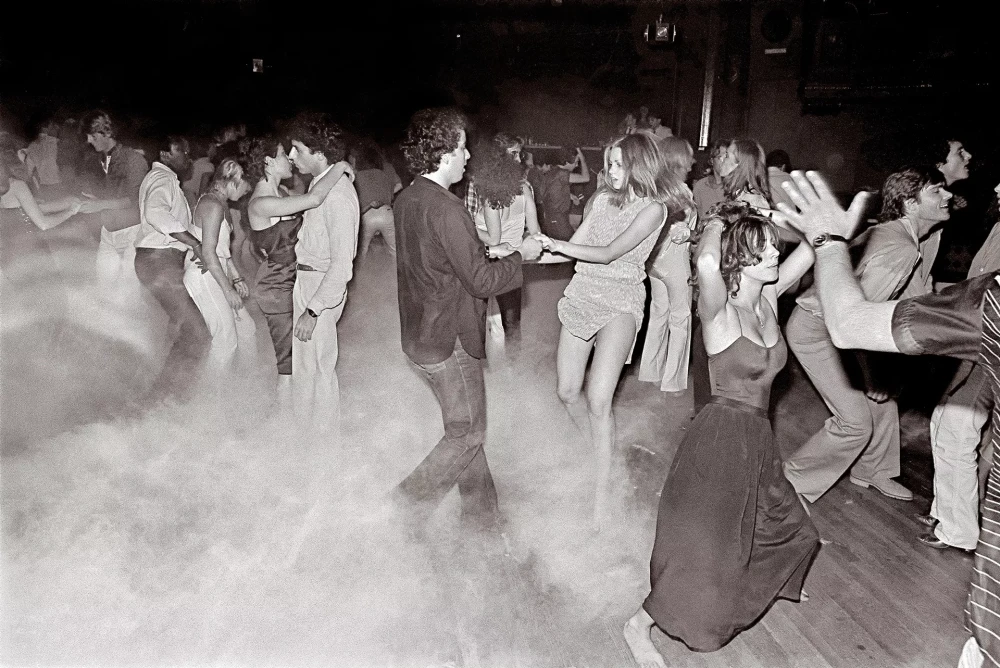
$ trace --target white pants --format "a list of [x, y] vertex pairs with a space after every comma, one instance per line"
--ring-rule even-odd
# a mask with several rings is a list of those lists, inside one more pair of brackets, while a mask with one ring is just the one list
[[360, 224], [361, 228], [361, 236], [360, 255], [367, 253], [368, 247], [376, 233], [380, 234], [392, 254], [395, 255], [396, 251], [394, 220], [393, 211], [388, 205], [383, 207], [369, 209], [362, 215]]
[[965, 549], [973, 549], [977, 546], [979, 534], [979, 484], [977, 456], [983, 428], [989, 421], [992, 404], [992, 396], [987, 377], [980, 367], [964, 361], [945, 397], [932, 413], [930, 431], [934, 469], [934, 497], [930, 513], [939, 522], [934, 531], [938, 538], [949, 545]]
[[975, 638], [969, 638], [963, 648], [957, 668], [981, 668], [984, 661], [981, 651]]
[[[316, 321], [312, 336], [308, 342], [304, 342], [293, 336], [292, 343], [292, 402], [296, 418], [314, 431], [330, 434], [339, 439], [340, 419], [339, 384], [336, 369], [339, 354], [337, 326], [347, 298], [336, 308], [322, 311]], [[317, 271], [298, 271], [293, 290], [293, 327], [303, 313], [325, 274]]]
[[137, 303], [141, 287], [134, 269], [135, 245], [139, 230], [138, 224], [112, 232], [102, 226], [100, 243], [96, 256], [96, 271], [98, 286], [102, 297], [111, 301]]
[[690, 262], [688, 256], [688, 244], [671, 244], [662, 251], [671, 255], [656, 264], [660, 271], [650, 274], [651, 300], [649, 318], [638, 376], [639, 380], [658, 383], [662, 391], [684, 391], [687, 387], [691, 339], [691, 309]]
[[210, 272], [203, 273], [190, 259], [186, 265], [183, 279], [185, 287], [201, 313], [212, 336], [211, 346], [207, 359], [207, 368], [216, 371], [230, 368], [238, 351], [241, 347], [247, 353], [256, 352], [256, 330], [253, 320], [246, 308], [240, 308], [239, 313], [235, 312], [226, 299], [222, 289]]

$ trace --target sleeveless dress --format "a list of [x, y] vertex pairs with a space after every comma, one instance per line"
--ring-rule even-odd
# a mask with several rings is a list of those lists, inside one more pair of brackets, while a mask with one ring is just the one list
[[302, 221], [302, 214], [281, 217], [271, 226], [262, 230], [250, 230], [250, 239], [256, 251], [265, 258], [258, 268], [253, 287], [253, 294], [267, 321], [276, 357], [278, 373], [289, 376], [292, 372], [292, 346], [293, 312], [292, 295], [296, 274], [295, 246]]
[[[588, 340], [614, 318], [623, 314], [631, 314], [636, 320], [636, 335], [642, 326], [646, 294], [644, 283], [646, 276], [646, 261], [658, 237], [663, 224], [662, 220], [654, 231], [634, 248], [610, 263], [604, 264], [577, 261], [574, 274], [557, 306], [559, 319], [569, 332], [581, 339]], [[640, 198], [619, 209], [612, 204], [607, 193], [599, 193], [595, 198], [590, 214], [591, 219], [587, 233], [580, 243], [586, 245], [605, 246], [620, 235], [652, 200]]]
[[819, 535], [785, 476], [767, 413], [772, 381], [787, 361], [787, 347], [782, 337], [769, 349], [741, 336], [726, 349], [710, 358], [713, 399], [696, 417], [675, 456], [661, 494], [650, 570], [651, 592], [642, 606], [664, 632], [698, 651], [714, 651], [729, 642], [738, 633], [754, 624], [779, 597], [799, 601], [803, 581], [819, 546]]

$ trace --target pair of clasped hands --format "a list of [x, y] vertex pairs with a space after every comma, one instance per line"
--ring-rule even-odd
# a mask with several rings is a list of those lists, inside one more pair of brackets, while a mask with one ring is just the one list
[[486, 247], [487, 258], [496, 259], [505, 257], [515, 252], [520, 252], [525, 261], [535, 261], [540, 257], [543, 251], [547, 251], [551, 253], [558, 253], [565, 242], [551, 238], [541, 233], [526, 236], [522, 241], [520, 246], [515, 247], [506, 242]]
[[[516, 251], [520, 252], [525, 261], [536, 261], [544, 251], [554, 254], [563, 254], [565, 246], [568, 242], [552, 238], [544, 234], [539, 233], [526, 236], [523, 240], [520, 247], [515, 248], [506, 242], [491, 246], [487, 246], [487, 257], [494, 259], [505, 257]], [[670, 241], [679, 244], [689, 241], [691, 232], [683, 221], [679, 221], [672, 224], [667, 234]]]

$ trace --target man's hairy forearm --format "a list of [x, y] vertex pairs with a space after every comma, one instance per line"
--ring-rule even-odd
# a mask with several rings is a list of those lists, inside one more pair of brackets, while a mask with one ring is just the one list
[[859, 283], [855, 277], [846, 244], [840, 243], [831, 243], [816, 250], [816, 262], [815, 269], [817, 288], [828, 330], [835, 345], [840, 348], [898, 352], [892, 333], [892, 315], [896, 302], [873, 302], [867, 301]]

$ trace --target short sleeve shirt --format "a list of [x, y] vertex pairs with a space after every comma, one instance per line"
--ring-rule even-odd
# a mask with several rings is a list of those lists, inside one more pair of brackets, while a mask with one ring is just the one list
[[999, 272], [992, 272], [956, 284], [936, 294], [931, 293], [900, 301], [895, 308], [892, 317], [892, 336], [900, 352], [912, 355], [940, 355], [972, 361], [981, 361], [996, 367], [999, 360], [981, 359], [981, 353], [985, 355], [990, 347], [983, 343], [988, 338], [983, 328], [1000, 326], [1000, 310], [997, 305], [1000, 298], [1000, 285], [997, 281]]

